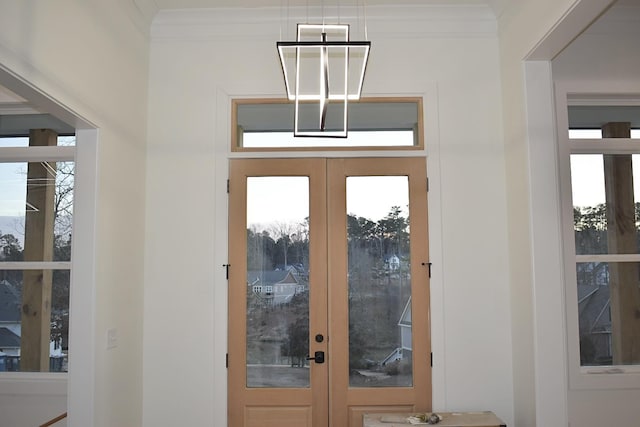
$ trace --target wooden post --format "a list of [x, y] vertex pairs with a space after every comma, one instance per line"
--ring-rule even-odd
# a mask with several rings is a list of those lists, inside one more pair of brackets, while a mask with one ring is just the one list
[[[23, 273], [21, 345], [20, 370], [27, 371], [45, 372], [49, 370], [51, 304], [52, 270], [28, 270]], [[24, 261], [53, 261], [54, 235], [55, 163], [28, 163], [25, 226]], [[53, 130], [31, 130], [29, 146], [57, 146], [57, 135]]]
[[[613, 365], [624, 365], [640, 363], [640, 303], [639, 270], [637, 263], [618, 262], [609, 264], [610, 301], [611, 305]], [[636, 235], [634, 190], [633, 179], [632, 158], [631, 154], [604, 155], [605, 186], [606, 198], [608, 253], [613, 254], [638, 254], [638, 245]], [[630, 138], [630, 122], [612, 122], [602, 126], [603, 138]]]

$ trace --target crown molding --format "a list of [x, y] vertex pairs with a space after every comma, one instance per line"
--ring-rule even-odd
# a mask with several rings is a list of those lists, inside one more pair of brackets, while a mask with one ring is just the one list
[[143, 16], [145, 21], [147, 24], [147, 28], [149, 28], [153, 19], [159, 10], [158, 6], [154, 0], [132, 0], [133, 4], [137, 9], [139, 13]]
[[[161, 10], [156, 15], [151, 26], [151, 38], [153, 42], [177, 40], [224, 40], [253, 40], [266, 37], [273, 40], [295, 38], [295, 25], [300, 22], [322, 22], [322, 14], [316, 9], [298, 8], [285, 9], [279, 8], [253, 8], [249, 9], [233, 8]], [[326, 14], [324, 18], [325, 22], [349, 23], [352, 27], [352, 40], [362, 39], [366, 22], [369, 39], [374, 40], [381, 34], [386, 38], [405, 37], [409, 38], [458, 37], [497, 37], [497, 21], [490, 6], [478, 5], [470, 6], [400, 5], [398, 6], [371, 6], [367, 7], [365, 20], [361, 11], [355, 8], [342, 8], [340, 16]]]

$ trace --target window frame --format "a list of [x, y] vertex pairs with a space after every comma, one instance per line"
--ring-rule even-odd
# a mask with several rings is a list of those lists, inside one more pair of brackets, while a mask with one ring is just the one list
[[238, 117], [237, 110], [239, 105], [248, 104], [285, 104], [291, 102], [287, 99], [283, 98], [231, 98], [231, 117], [230, 152], [235, 153], [285, 152], [344, 152], [381, 151], [385, 152], [392, 151], [424, 151], [423, 97], [364, 97], [357, 101], [349, 101], [353, 103], [417, 103], [417, 122], [416, 126], [413, 130], [415, 143], [410, 146], [354, 146], [334, 147], [328, 146], [290, 147], [244, 147], [239, 144], [240, 135], [237, 122]]
[[[74, 414], [73, 419], [69, 421], [69, 426], [80, 426], [93, 425], [95, 416], [96, 350], [96, 229], [98, 186], [98, 154], [99, 132], [97, 128], [76, 129], [76, 147], [63, 148], [68, 151], [75, 150], [74, 210], [71, 281], [69, 339], [73, 352], [69, 359], [69, 369], [67, 373], [35, 372], [0, 372], [0, 396], [18, 396], [28, 398], [36, 396], [66, 396], [67, 411]], [[20, 161], [24, 157], [26, 150], [50, 154], [52, 161], [56, 159], [55, 152], [64, 147], [2, 147], [0, 151], [0, 158], [7, 162]]]
[[[21, 163], [44, 162], [76, 162], [76, 145], [71, 146], [23, 147], [0, 147], [0, 163]], [[0, 261], [0, 270], [16, 270], [20, 271], [41, 270], [58, 270], [69, 271], [70, 277], [73, 273], [71, 260], [67, 261]], [[15, 375], [20, 375], [28, 373], [32, 376], [36, 376], [40, 374], [53, 376], [62, 378], [66, 378], [68, 372], [52, 372], [46, 371], [42, 372], [12, 371], [9, 371], [0, 373], [0, 378]], [[71, 300], [68, 305], [71, 306]]]
[[558, 154], [558, 173], [560, 189], [560, 217], [563, 249], [564, 283], [567, 359], [569, 388], [577, 390], [588, 389], [640, 389], [640, 365], [581, 366], [580, 357], [576, 264], [580, 262], [598, 261], [607, 262], [621, 261], [630, 262], [640, 262], [640, 254], [624, 254], [576, 255], [573, 216], [571, 172], [570, 158], [572, 154], [640, 154], [640, 140], [629, 138], [569, 138], [569, 130], [568, 107], [572, 105], [601, 105], [605, 106], [632, 105], [640, 105], [640, 94], [634, 94], [605, 91], [594, 91], [592, 87], [584, 87], [584, 92], [557, 84], [556, 89], [556, 115]]

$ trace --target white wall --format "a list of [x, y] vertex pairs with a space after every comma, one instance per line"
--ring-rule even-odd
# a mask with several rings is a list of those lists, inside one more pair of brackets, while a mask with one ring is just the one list
[[[523, 0], [510, 3], [498, 20], [500, 41], [500, 68], [502, 88], [505, 159], [505, 168], [507, 180], [507, 192], [509, 263], [509, 276], [511, 295], [510, 303], [512, 315], [510, 321], [512, 328], [514, 363], [514, 409], [515, 425], [519, 427], [535, 426], [537, 421], [542, 425], [553, 425], [552, 419], [560, 425], [565, 417], [554, 408], [537, 411], [537, 391], [545, 386], [544, 379], [539, 379], [540, 372], [536, 372], [536, 326], [534, 322], [534, 289], [530, 230], [531, 224], [530, 184], [528, 174], [526, 104], [523, 60], [554, 26], [572, 4], [572, 0]], [[551, 392], [552, 387], [548, 387], [542, 396], [551, 399], [562, 400], [563, 391], [557, 389]], [[544, 420], [537, 420], [541, 413]]]
[[[226, 426], [226, 282], [222, 266], [226, 261], [226, 194], [224, 190], [229, 147], [230, 99], [235, 96], [283, 96], [283, 84], [275, 47], [281, 25], [280, 10], [161, 11], [152, 25], [150, 71], [147, 184], [144, 363], [144, 425], [150, 427], [180, 424]], [[488, 7], [438, 7], [378, 9], [369, 7], [369, 35], [373, 45], [364, 88], [365, 95], [425, 95], [427, 150], [431, 175], [430, 216], [432, 261], [437, 259], [432, 282], [435, 410], [493, 410], [513, 426], [511, 315], [508, 276], [504, 158], [502, 138], [500, 76], [496, 22]]]
[[[514, 389], [516, 426], [535, 426], [597, 425], [598, 420], [608, 425], [630, 425], [635, 422], [628, 417], [629, 406], [621, 400], [614, 405], [617, 409], [626, 406], [626, 411], [606, 410], [608, 421], [603, 421], [601, 409], [608, 406], [596, 403], [587, 396], [568, 395], [566, 336], [561, 241], [559, 235], [559, 210], [553, 91], [550, 60], [559, 53], [611, 4], [612, 0], [569, 1], [523, 0], [513, 3], [499, 19], [501, 50], [501, 66], [503, 91], [507, 181], [508, 187], [509, 236], [514, 342]], [[578, 407], [585, 412], [581, 418], [574, 417]]]
[[[90, 328], [87, 341], [69, 343], [76, 358], [87, 369], [74, 369], [74, 354], [70, 353], [69, 391], [71, 412], [69, 426], [136, 426], [142, 424], [142, 334], [145, 164], [148, 58], [148, 39], [144, 29], [146, 24], [132, 3], [123, 1], [104, 2], [95, 0], [19, 1], [1, 0], [0, 5], [0, 71], [3, 83], [20, 95], [67, 118], [80, 117], [81, 126], [98, 128], [98, 160], [95, 282], [74, 283], [73, 287], [91, 287], [90, 295], [95, 295], [95, 308], [83, 319], [72, 318], [72, 332], [88, 324]], [[48, 394], [36, 394], [32, 400], [21, 400], [20, 405], [0, 394], [0, 411], [3, 419], [20, 420], [30, 427], [58, 415], [63, 404], [57, 389]], [[118, 332], [118, 348], [106, 351], [106, 330], [115, 327]], [[13, 393], [11, 387], [0, 387], [0, 393]], [[93, 307], [94, 301], [88, 300], [83, 303]], [[86, 266], [75, 265], [79, 270]]]
[[[581, 85], [587, 90], [618, 92], [620, 87], [633, 88], [635, 94], [640, 93], [640, 47], [637, 42], [640, 36], [640, 7], [630, 8], [621, 7], [613, 9], [570, 44], [553, 62], [553, 79], [555, 83], [575, 88]], [[570, 384], [568, 395], [569, 422], [574, 426], [594, 427], [606, 424], [633, 427], [638, 425], [640, 418], [640, 388], [622, 390], [607, 387], [603, 382], [602, 388], [581, 389]], [[600, 409], [607, 408], [605, 412]]]

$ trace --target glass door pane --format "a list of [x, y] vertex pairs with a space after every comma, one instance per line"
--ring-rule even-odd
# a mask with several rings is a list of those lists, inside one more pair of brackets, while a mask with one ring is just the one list
[[349, 342], [349, 387], [406, 387], [413, 385], [412, 370], [412, 349], [411, 290], [409, 228], [409, 182], [407, 176], [347, 176], [346, 188], [347, 214]]
[[246, 369], [247, 386], [253, 388], [276, 387], [308, 388], [310, 384], [310, 372], [307, 358], [309, 349], [309, 177], [287, 176], [247, 177], [247, 235], [246, 344]]

